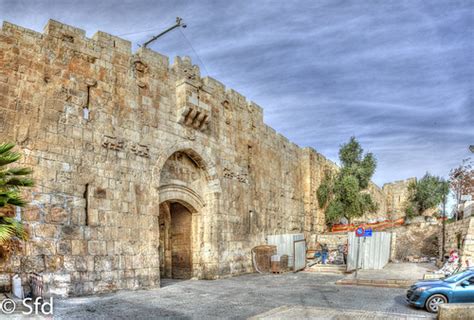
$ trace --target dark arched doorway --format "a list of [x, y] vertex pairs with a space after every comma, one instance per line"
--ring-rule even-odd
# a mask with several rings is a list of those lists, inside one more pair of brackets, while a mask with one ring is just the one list
[[165, 156], [159, 162], [160, 169], [158, 182], [159, 212], [159, 261], [161, 278], [173, 278], [177, 279], [202, 278], [211, 279], [217, 277], [217, 234], [214, 230], [218, 217], [220, 182], [216, 175], [216, 167], [205, 151], [197, 152], [185, 144], [183, 147], [173, 152], [169, 151], [164, 152]]
[[161, 278], [185, 279], [192, 278], [192, 214], [190, 210], [179, 202], [167, 201], [160, 204], [160, 255], [162, 258], [160, 262]]

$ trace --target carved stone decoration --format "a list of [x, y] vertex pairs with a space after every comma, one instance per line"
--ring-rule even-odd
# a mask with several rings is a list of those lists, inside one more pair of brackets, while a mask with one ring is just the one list
[[228, 100], [224, 100], [222, 103], [222, 105], [224, 108], [224, 112], [225, 122], [227, 125], [231, 124], [232, 120], [232, 111], [230, 103]]
[[135, 155], [143, 157], [148, 158], [150, 157], [149, 152], [149, 147], [145, 145], [137, 144], [133, 144], [130, 149]]
[[97, 58], [84, 53], [78, 52], [79, 51], [74, 51], [73, 53], [74, 57], [78, 58], [79, 59], [83, 60], [89, 63], [95, 63], [97, 59]]
[[105, 135], [104, 138], [102, 145], [104, 148], [116, 151], [121, 151], [125, 148], [124, 147], [125, 144], [123, 140], [119, 140], [117, 137], [109, 136]]
[[183, 110], [179, 121], [180, 123], [198, 130], [204, 131], [208, 128], [210, 120], [210, 115], [208, 111], [197, 107], [192, 105], [189, 105], [182, 109]]
[[69, 102], [71, 99], [71, 95], [68, 88], [63, 85], [63, 87], [62, 85], [58, 91], [55, 96], [61, 99], [62, 100]]
[[183, 152], [177, 152], [171, 156], [166, 163], [161, 173], [161, 184], [165, 185], [174, 184], [179, 180], [182, 184], [186, 185], [197, 192], [200, 192], [203, 188], [202, 184], [205, 180], [203, 171], [190, 156]]
[[222, 105], [225, 109], [229, 110], [230, 108], [230, 104], [228, 100], [224, 100], [222, 103]]
[[91, 78], [87, 78], [85, 81], [86, 85], [89, 87], [93, 87], [97, 85], [97, 81], [96, 80]]
[[248, 175], [245, 173], [237, 173], [228, 168], [224, 168], [223, 171], [223, 177], [227, 179], [233, 180], [237, 180], [237, 181], [242, 183], [247, 184], [249, 183], [248, 179]]
[[136, 60], [133, 62], [135, 70], [139, 72], [144, 73], [146, 72], [148, 68], [146, 64], [139, 60]]
[[62, 41], [72, 43], [74, 42], [74, 38], [73, 36], [64, 34], [63, 36], [62, 34]]
[[185, 134], [186, 138], [192, 141], [194, 141], [196, 139], [196, 135], [195, 130], [193, 130], [189, 128], [188, 128], [185, 130]]
[[[138, 156], [146, 158], [150, 158], [150, 153], [149, 146], [138, 143], [126, 143], [125, 140], [112, 136], [105, 135], [102, 143], [102, 147], [112, 150], [117, 151], [129, 151]], [[129, 147], [125, 148], [127, 144]]]
[[145, 89], [147, 86], [147, 85], [143, 80], [137, 80], [137, 83], [138, 87], [143, 88], [141, 89]]

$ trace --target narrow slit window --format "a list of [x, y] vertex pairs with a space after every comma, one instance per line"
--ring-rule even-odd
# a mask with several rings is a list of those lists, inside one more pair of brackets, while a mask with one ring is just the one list
[[90, 112], [88, 107], [86, 105], [83, 109], [83, 119], [88, 120], [89, 120], [89, 118]]
[[87, 121], [90, 119], [90, 99], [91, 87], [89, 84], [87, 87], [87, 98], [85, 106], [83, 108], [83, 119]]
[[85, 226], [87, 226], [89, 225], [89, 217], [88, 202], [89, 188], [89, 184], [86, 184], [85, 186], [85, 190], [83, 196], [83, 197], [85, 200], [85, 222], [84, 220]]

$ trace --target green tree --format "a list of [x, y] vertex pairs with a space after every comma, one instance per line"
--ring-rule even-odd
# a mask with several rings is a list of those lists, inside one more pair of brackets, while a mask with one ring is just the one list
[[353, 218], [360, 217], [368, 212], [377, 210], [377, 205], [366, 190], [375, 171], [376, 165], [376, 160], [372, 153], [363, 154], [363, 150], [358, 141], [352, 136], [347, 144], [342, 145], [339, 151], [339, 156], [341, 163], [341, 167], [337, 174], [333, 175], [328, 171], [325, 175], [321, 184], [317, 191], [318, 204], [321, 209], [325, 209], [326, 222], [332, 224], [337, 222], [344, 217], [350, 222]]
[[451, 170], [449, 177], [451, 190], [453, 191], [455, 198], [456, 202], [455, 215], [455, 220], [459, 219], [460, 212], [458, 212], [460, 203], [461, 204], [462, 200], [461, 199], [463, 195], [474, 195], [474, 163], [471, 158], [463, 159], [463, 160], [461, 165]]
[[10, 143], [0, 144], [0, 245], [3, 249], [8, 248], [16, 239], [27, 240], [27, 233], [22, 223], [16, 220], [13, 216], [15, 211], [13, 210], [15, 206], [23, 206], [28, 203], [22, 198], [21, 191], [22, 187], [29, 187], [33, 186], [33, 180], [26, 176], [32, 172], [30, 168], [16, 167], [9, 167], [9, 165], [17, 161], [21, 158], [21, 154], [17, 152], [12, 151], [15, 145]]
[[449, 192], [449, 182], [444, 180], [443, 178], [426, 173], [421, 179], [415, 182], [411, 182], [408, 187], [409, 193], [408, 203], [406, 209], [407, 218], [423, 214], [428, 209], [434, 208], [443, 202], [443, 201]]

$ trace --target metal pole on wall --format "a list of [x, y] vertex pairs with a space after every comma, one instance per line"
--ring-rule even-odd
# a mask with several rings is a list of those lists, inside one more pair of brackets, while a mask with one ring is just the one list
[[358, 274], [359, 264], [360, 258], [361, 244], [361, 240], [360, 242], [361, 237], [358, 237], [358, 249], [357, 254], [356, 265], [355, 278], [357, 278]]
[[445, 260], [445, 250], [446, 236], [445, 231], [446, 233], [446, 196], [444, 196], [443, 199], [443, 212], [442, 237], [442, 257], [441, 259], [443, 263]]

